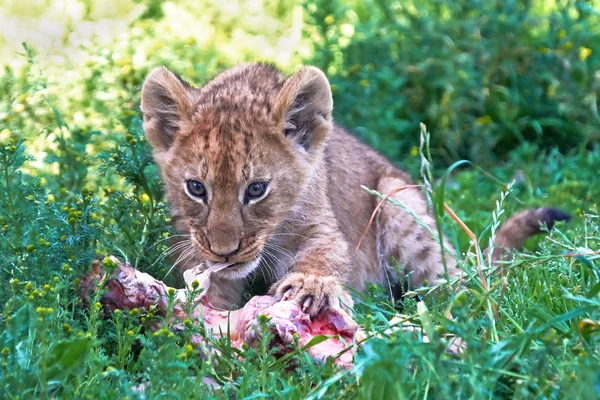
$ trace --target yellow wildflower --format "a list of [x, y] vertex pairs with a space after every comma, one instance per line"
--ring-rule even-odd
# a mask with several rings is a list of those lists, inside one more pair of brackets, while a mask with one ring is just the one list
[[485, 125], [490, 123], [494, 121], [492, 119], [489, 115], [485, 115], [477, 119], [477, 122], [481, 125]]
[[584, 61], [592, 54], [592, 50], [590, 48], [584, 47], [580, 47], [579, 52], [579, 57], [581, 61]]

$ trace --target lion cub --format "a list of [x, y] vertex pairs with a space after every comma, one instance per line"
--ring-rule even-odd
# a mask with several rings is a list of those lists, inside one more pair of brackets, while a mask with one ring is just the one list
[[[352, 307], [352, 300], [343, 285], [362, 291], [369, 281], [389, 287], [400, 281], [419, 287], [426, 281], [433, 282], [444, 274], [440, 244], [430, 232], [405, 211], [388, 203], [380, 208], [372, 225], [366, 228], [379, 200], [360, 187], [365, 186], [386, 194], [412, 183], [408, 176], [375, 151], [363, 144], [332, 121], [333, 100], [328, 80], [318, 68], [306, 67], [287, 78], [271, 65], [249, 64], [226, 71], [198, 90], [164, 68], [153, 69], [143, 85], [141, 109], [144, 115], [144, 129], [162, 174], [176, 229], [185, 236], [189, 249], [186, 267], [202, 266], [217, 271], [208, 296], [215, 306], [227, 308], [239, 303], [249, 276], [263, 276], [271, 285], [271, 293], [280, 299], [292, 300], [313, 316], [326, 307]], [[496, 236], [497, 245], [516, 249], [530, 235], [539, 232], [540, 222], [549, 224], [562, 217], [553, 209], [528, 210], [513, 218]], [[435, 233], [435, 225], [420, 188], [411, 187], [392, 195], [393, 199], [401, 202]], [[456, 276], [459, 272], [453, 251], [446, 251], [445, 256], [449, 276]], [[393, 259], [402, 266], [401, 277], [390, 267]]]

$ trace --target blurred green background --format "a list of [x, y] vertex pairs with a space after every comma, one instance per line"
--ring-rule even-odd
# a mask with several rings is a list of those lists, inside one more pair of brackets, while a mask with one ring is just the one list
[[[397, 162], [409, 156], [418, 141], [418, 123], [425, 122], [432, 134], [432, 154], [446, 165], [463, 157], [486, 166], [508, 159], [510, 151], [526, 143], [544, 149], [556, 148], [563, 154], [572, 149], [589, 150], [600, 137], [600, 119], [597, 108], [600, 89], [600, 15], [597, 1], [492, 0], [424, 1], [206, 1], [77, 1], [5, 0], [0, 9], [0, 55], [3, 62], [2, 93], [20, 93], [17, 99], [2, 95], [0, 121], [6, 125], [11, 109], [32, 134], [46, 133], [51, 112], [40, 104], [44, 97], [54, 102], [65, 120], [83, 129], [121, 129], [113, 109], [126, 107], [137, 112], [140, 86], [148, 69], [163, 64], [199, 85], [227, 67], [246, 61], [270, 61], [290, 73], [301, 64], [313, 64], [323, 69], [330, 78], [335, 98], [335, 119]], [[23, 41], [36, 53], [35, 68], [23, 54]], [[43, 80], [32, 87], [27, 77], [41, 69]], [[105, 140], [99, 136], [88, 144], [101, 147]]]

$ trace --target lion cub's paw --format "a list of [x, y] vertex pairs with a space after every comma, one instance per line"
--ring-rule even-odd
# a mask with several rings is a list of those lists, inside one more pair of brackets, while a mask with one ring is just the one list
[[333, 278], [301, 273], [291, 273], [284, 277], [278, 282], [274, 284], [270, 291], [273, 296], [279, 301], [285, 300], [295, 302], [301, 307], [303, 311], [314, 317], [321, 311], [327, 308], [331, 308], [338, 309], [342, 308], [349, 312], [352, 312], [353, 302], [350, 296], [342, 287], [337, 279]]

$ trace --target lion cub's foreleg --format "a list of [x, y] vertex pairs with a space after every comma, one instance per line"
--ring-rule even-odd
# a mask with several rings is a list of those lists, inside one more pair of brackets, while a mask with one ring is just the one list
[[297, 250], [294, 265], [290, 266], [289, 272], [279, 279], [271, 288], [271, 293], [281, 300], [290, 300], [296, 302], [308, 313], [312, 316], [316, 315], [324, 308], [338, 308], [342, 307], [350, 310], [353, 306], [352, 300], [341, 284], [346, 283], [351, 272], [351, 264], [348, 244], [340, 231], [331, 211], [327, 210], [312, 223], [307, 224], [300, 232], [304, 239]]

